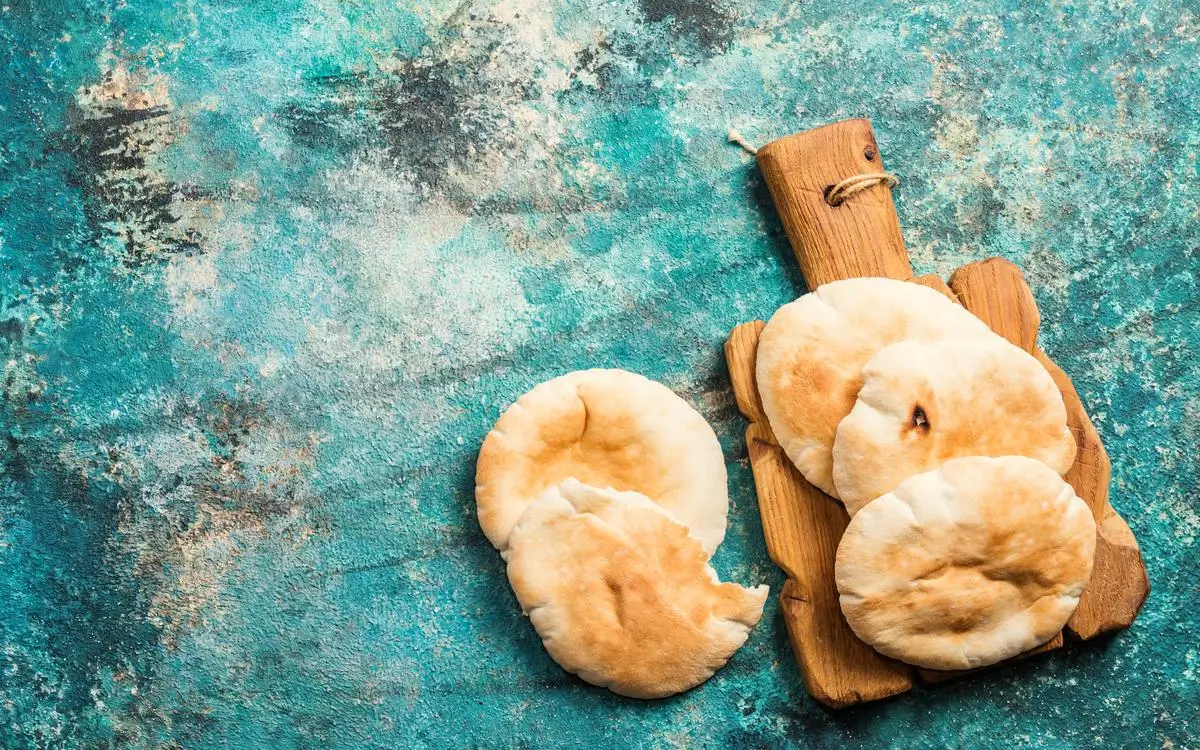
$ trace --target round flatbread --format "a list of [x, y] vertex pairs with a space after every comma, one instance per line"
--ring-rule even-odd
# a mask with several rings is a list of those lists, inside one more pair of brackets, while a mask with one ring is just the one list
[[741, 645], [760, 618], [768, 587], [749, 588], [719, 582], [700, 543], [660, 507], [642, 495], [597, 489], [569, 479], [529, 506], [510, 536], [507, 575], [519, 601], [555, 662], [588, 682], [634, 698], [660, 698], [694, 688], [722, 667]]
[[723, 454], [716, 435], [705, 419], [667, 387], [634, 373], [613, 369], [595, 369], [576, 372], [542, 383], [524, 395], [503, 414], [482, 444], [476, 471], [476, 495], [480, 525], [492, 544], [504, 552], [511, 530], [529, 505], [551, 487], [571, 477], [590, 485], [640, 493], [651, 498], [691, 531], [711, 555], [724, 537], [728, 507], [727, 477]]
[[755, 375], [765, 414], [777, 439], [793, 463], [809, 482], [836, 499], [838, 493], [832, 478], [832, 448], [838, 423], [852, 410], [860, 386], [862, 366], [880, 349], [900, 341], [995, 337], [982, 321], [938, 292], [918, 284], [882, 278], [856, 278], [829, 283], [780, 308], [762, 330], [758, 349]]
[[1069, 619], [1090, 576], [1097, 532], [1090, 509], [1057, 473], [1033, 458], [1012, 456], [953, 459], [938, 470], [916, 475], [865, 507], [851, 519], [836, 554], [835, 576], [842, 612], [856, 635], [883, 654], [917, 666], [938, 670], [971, 669], [1015, 656], [1051, 639]]
[[925, 342], [908, 340], [882, 349], [862, 367], [862, 385], [853, 409], [838, 425], [833, 448], [833, 482], [850, 515], [911, 476], [933, 469], [951, 459], [969, 456], [1024, 455], [1041, 461], [1062, 475], [1072, 466], [1077, 446], [1068, 426], [1063, 397], [1045, 367], [1031, 355], [997, 336], [970, 340]]

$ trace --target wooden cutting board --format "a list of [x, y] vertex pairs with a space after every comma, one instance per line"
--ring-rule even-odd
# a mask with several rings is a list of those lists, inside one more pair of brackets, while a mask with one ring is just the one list
[[[1098, 537], [1092, 578], [1064, 634], [1083, 641], [1130, 626], [1150, 590], [1139, 547], [1127, 524], [1108, 502], [1110, 467], [1106, 452], [1068, 376], [1036, 346], [1040, 315], [1021, 270], [1005, 259], [993, 258], [965, 265], [951, 275], [948, 284], [935, 276], [914, 277], [888, 186], [882, 181], [834, 206], [826, 198], [829, 188], [853, 175], [883, 172], [883, 161], [868, 120], [845, 121], [778, 139], [758, 150], [757, 159], [809, 289], [849, 277], [882, 276], [923, 284], [944, 293], [984, 320], [994, 331], [1041, 360], [1061, 390], [1079, 451], [1066, 479], [1096, 515]], [[734, 328], [724, 349], [737, 404], [750, 423], [746, 435], [768, 552], [788, 577], [781, 594], [781, 607], [795, 655], [811, 696], [836, 709], [909, 691], [916, 681], [935, 683], [961, 674], [918, 669], [881, 656], [854, 635], [840, 612], [833, 574], [835, 550], [849, 519], [842, 505], [805, 481], [778, 445], [763, 412], [755, 381], [756, 350], [763, 321], [753, 321]], [[1018, 658], [1059, 648], [1065, 640], [1062, 635]]]

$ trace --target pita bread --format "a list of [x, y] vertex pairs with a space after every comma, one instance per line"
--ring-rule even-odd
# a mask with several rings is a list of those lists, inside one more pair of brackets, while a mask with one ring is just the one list
[[968, 669], [995, 663], [1044, 643], [1058, 633], [1076, 608], [1091, 572], [1097, 532], [1090, 509], [1054, 471], [1032, 458], [1011, 456], [962, 458], [947, 462], [942, 468], [911, 477], [893, 491], [869, 503], [852, 518], [836, 552], [835, 575], [842, 611], [855, 634], [882, 654], [919, 666], [939, 670]]
[[747, 588], [718, 580], [699, 541], [658, 506], [642, 495], [597, 489], [569, 479], [531, 505], [511, 533], [507, 574], [522, 608], [527, 613], [550, 655], [565, 669], [588, 682], [634, 698], [658, 698], [685, 691], [705, 681], [731, 657], [760, 618], [768, 587]]
[[977, 339], [995, 336], [980, 319], [938, 292], [917, 284], [882, 278], [856, 278], [829, 283], [780, 308], [763, 329], [759, 342], [756, 367], [757, 383], [766, 416], [781, 447], [808, 481], [831, 496], [838, 497], [832, 476], [832, 451], [837, 425], [852, 409], [860, 386], [862, 366], [881, 348], [903, 340]]
[[951, 459], [969, 456], [1023, 455], [1040, 460], [1062, 475], [1073, 463], [1077, 445], [1067, 425], [1064, 401], [1051, 376], [1037, 359], [998, 336], [965, 341], [903, 342], [881, 349], [862, 369], [863, 384], [853, 409], [838, 425], [833, 446], [833, 481], [850, 515], [911, 476], [934, 468]]
[[684, 524], [711, 555], [724, 537], [728, 507], [727, 473], [719, 441], [705, 419], [669, 389], [640, 375], [618, 369], [576, 371], [541, 384], [524, 395], [504, 413], [483, 442], [477, 465], [476, 495], [480, 525], [492, 544], [504, 552], [511, 530], [528, 505], [566, 478], [574, 478], [590, 485], [642, 493], [666, 509], [678, 521]]

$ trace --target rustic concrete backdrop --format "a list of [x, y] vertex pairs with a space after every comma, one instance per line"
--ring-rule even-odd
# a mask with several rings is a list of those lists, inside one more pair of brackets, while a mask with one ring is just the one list
[[[0, 365], [0, 745], [5, 748], [780, 747], [1200, 747], [1200, 610], [1198, 196], [1200, 9], [1195, 0], [899, 3], [870, 0], [616, 0], [395, 2], [382, 0], [6, 0], [0, 8]], [[781, 584], [764, 548], [745, 450], [719, 347], [731, 326], [769, 313], [804, 290], [751, 159], [723, 141], [730, 124], [758, 142], [848, 116], [872, 117], [887, 163], [902, 177], [897, 204], [918, 270], [945, 273], [969, 260], [1004, 254], [1026, 269], [1044, 313], [1043, 345], [1073, 377], [1114, 459], [1113, 500], [1140, 538], [1155, 591], [1132, 631], [979, 677], [840, 714], [823, 710], [803, 692], [774, 601], [744, 650], [704, 687], [654, 704], [621, 699], [564, 674], [544, 653], [473, 518], [472, 463], [482, 437], [504, 406], [536, 382], [574, 368], [619, 365], [667, 382], [713, 421], [727, 453], [733, 502], [730, 533], [714, 562], [727, 579]]]

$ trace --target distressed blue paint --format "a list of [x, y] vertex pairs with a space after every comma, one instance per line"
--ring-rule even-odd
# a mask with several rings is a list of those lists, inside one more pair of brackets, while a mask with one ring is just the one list
[[[820, 0], [788, 6], [708, 0], [390, 4], [385, 2], [12, 2], [0, 11], [0, 250], [3, 383], [0, 495], [0, 746], [97, 747], [876, 746], [1196, 747], [1200, 742], [1197, 624], [1200, 512], [1196, 503], [1200, 422], [1197, 288], [1197, 8], [1169, 2], [907, 4]], [[722, 142], [731, 123], [758, 141], [854, 114], [872, 117], [890, 166], [904, 177], [898, 205], [917, 267], [944, 274], [966, 261], [1002, 253], [1025, 267], [1044, 313], [1043, 344], [1074, 378], [1114, 458], [1114, 501], [1141, 539], [1155, 591], [1134, 628], [1121, 636], [880, 705], [831, 715], [804, 695], [774, 603], [744, 650], [708, 685], [657, 704], [623, 700], [564, 675], [543, 652], [472, 517], [473, 456], [501, 408], [535, 382], [579, 366], [627, 366], [669, 383], [714, 422], [731, 465], [731, 530], [714, 563], [732, 581], [781, 583], [765, 554], [741, 432], [719, 350], [730, 327], [770, 312], [802, 289], [760, 181], [745, 155]]]

